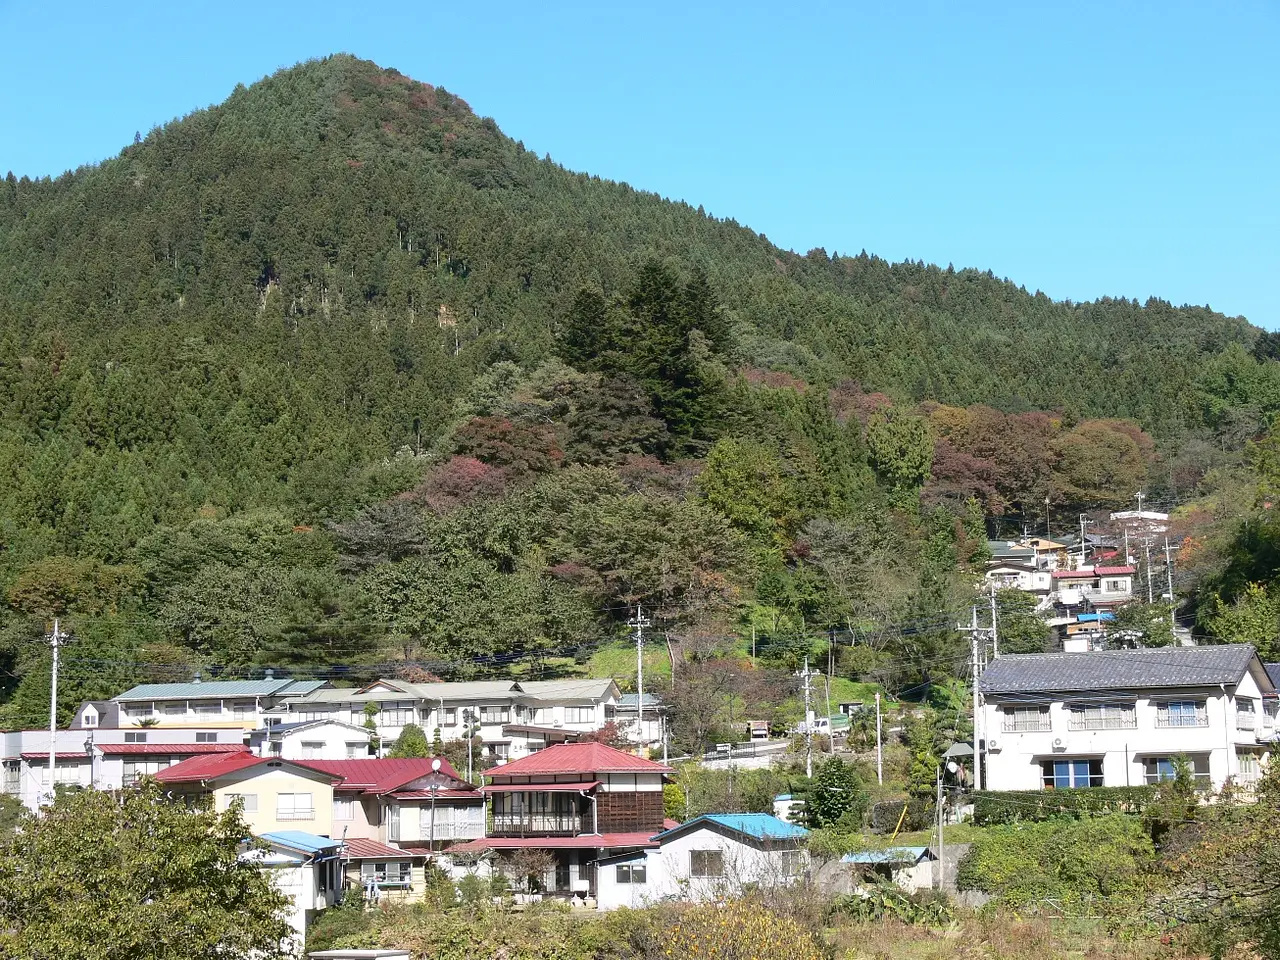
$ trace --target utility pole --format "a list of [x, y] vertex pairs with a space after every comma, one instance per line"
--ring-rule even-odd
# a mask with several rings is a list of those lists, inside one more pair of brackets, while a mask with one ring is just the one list
[[882, 751], [882, 737], [881, 728], [882, 724], [881, 711], [881, 696], [878, 691], [875, 695], [876, 719], [876, 756], [877, 776], [878, 784], [883, 786]]
[[1046, 522], [1045, 534], [1046, 539], [1050, 539], [1050, 499], [1046, 496], [1045, 500]]
[[63, 638], [60, 628], [60, 620], [55, 617], [51, 639], [52, 658], [51, 675], [50, 734], [48, 765], [49, 777], [49, 794], [51, 801], [56, 798], [56, 743], [57, 721], [57, 701], [59, 658], [60, 645]]
[[1153, 604], [1153, 590], [1151, 566], [1150, 543], [1148, 540], [1144, 545], [1146, 559], [1146, 563], [1148, 602], [1149, 605]]
[[828, 669], [825, 682], [826, 702], [826, 712], [828, 720], [829, 752], [831, 756], [835, 756], [834, 729], [831, 722], [832, 715], [831, 702], [831, 683], [834, 667], [834, 628], [830, 628], [829, 633], [829, 648]]
[[1129, 528], [1127, 522], [1124, 527], [1123, 536], [1124, 534], [1124, 565], [1128, 565], [1131, 561], [1129, 550]]
[[643, 631], [646, 626], [650, 625], [650, 621], [643, 616], [642, 606], [637, 604], [635, 616], [628, 622], [634, 629], [637, 653], [637, 743], [643, 750], [644, 744], [643, 719], [643, 699], [644, 695], [643, 680]]
[[1167, 536], [1165, 536], [1165, 549], [1166, 569], [1170, 610], [1171, 627], [1176, 627], [1176, 619], [1174, 611], [1174, 605], [1175, 601], [1172, 574], [1172, 564], [1169, 541]]
[[992, 660], [998, 657], [998, 641], [997, 618], [997, 609], [995, 585], [993, 581], [990, 601], [991, 617]]
[[940, 765], [936, 769], [936, 806], [937, 816], [938, 852], [937, 889], [941, 891], [944, 885], [945, 859], [944, 834], [944, 816], [942, 775], [942, 769]]
[[814, 722], [811, 707], [811, 695], [810, 682], [813, 675], [809, 668], [809, 661], [806, 655], [803, 670], [799, 675], [802, 679], [804, 700], [806, 743], [806, 776], [812, 778], [812, 738]]
[[972, 656], [972, 680], [974, 747], [974, 758], [973, 769], [975, 790], [980, 790], [982, 786], [982, 771], [981, 700], [979, 690], [980, 667], [978, 649], [978, 632], [975, 628], [971, 634]]

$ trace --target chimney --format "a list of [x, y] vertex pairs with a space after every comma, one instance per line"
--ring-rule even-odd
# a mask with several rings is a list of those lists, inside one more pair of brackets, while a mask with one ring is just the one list
[[194, 676], [194, 683], [201, 683], [202, 681], [201, 672], [196, 672]]
[[270, 668], [265, 670], [264, 675], [265, 679], [270, 680], [274, 679], [274, 670]]

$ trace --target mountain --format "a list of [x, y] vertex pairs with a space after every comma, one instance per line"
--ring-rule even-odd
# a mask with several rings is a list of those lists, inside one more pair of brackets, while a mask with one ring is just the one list
[[[607, 635], [620, 609], [655, 590], [678, 609], [731, 621], [752, 604], [790, 612], [771, 623], [852, 623], [854, 601], [830, 586], [844, 549], [895, 573], [880, 616], [933, 616], [944, 610], [987, 511], [1034, 515], [1051, 491], [1064, 510], [1099, 503], [1138, 482], [1186, 490], [1280, 409], [1274, 346], [1244, 320], [1155, 300], [1060, 304], [981, 271], [780, 249], [743, 225], [536, 157], [451, 93], [343, 54], [298, 65], [149, 133], [108, 161], [51, 179], [0, 183], [0, 552], [10, 673], [34, 677], [29, 641], [47, 615], [77, 616], [104, 663], [311, 665], [425, 650], [434, 657], [476, 657], [552, 649]], [[450, 612], [481, 595], [503, 631], [473, 632]], [[672, 536], [689, 578], [677, 591], [653, 543]], [[611, 560], [594, 554], [599, 524], [616, 521], [630, 531]], [[817, 522], [837, 525], [806, 555]]]

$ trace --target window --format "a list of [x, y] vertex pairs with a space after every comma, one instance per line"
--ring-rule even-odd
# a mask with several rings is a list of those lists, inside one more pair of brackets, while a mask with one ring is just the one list
[[508, 758], [510, 753], [510, 744], [502, 742], [490, 744], [490, 750], [495, 758], [504, 760]]
[[349, 797], [341, 797], [335, 796], [333, 802], [333, 819], [336, 821], [349, 821], [354, 819], [354, 800]]
[[1261, 775], [1261, 766], [1259, 754], [1250, 752], [1241, 752], [1236, 754], [1240, 781], [1246, 783], [1255, 783]]
[[363, 884], [376, 883], [380, 885], [408, 885], [411, 880], [411, 862], [407, 861], [399, 862], [362, 862], [361, 867], [361, 878]]
[[1014, 732], [1046, 732], [1051, 730], [1051, 720], [1048, 706], [1007, 706], [1002, 709], [1002, 731], [1007, 733]]
[[[1144, 771], [1146, 784], [1156, 784], [1162, 781], [1175, 779], [1179, 757], [1149, 757], [1144, 759]], [[1189, 767], [1189, 771], [1196, 782], [1208, 783], [1210, 776], [1207, 754], [1184, 757]]]
[[213, 732], [197, 732], [195, 736], [196, 743], [217, 743], [217, 734]]
[[378, 715], [377, 722], [379, 726], [390, 727], [403, 726], [414, 722], [414, 709], [411, 703], [403, 702], [389, 702], [383, 705]]
[[691, 850], [690, 855], [690, 875], [694, 878], [718, 878], [724, 876], [723, 851], [719, 850]]
[[448, 727], [457, 726], [457, 707], [449, 707], [444, 709], [443, 713], [443, 717], [440, 723], [441, 726]]
[[163, 706], [163, 711], [166, 716], [185, 716], [187, 712], [187, 704], [181, 700], [177, 702], [166, 702]]
[[1109, 593], [1124, 593], [1128, 592], [1128, 585], [1126, 580], [1116, 579], [1103, 581], [1103, 591]]
[[616, 867], [616, 883], [621, 884], [643, 884], [647, 882], [647, 867], [642, 864], [621, 864]]
[[277, 819], [282, 821], [297, 820], [312, 820], [315, 816], [313, 797], [312, 793], [280, 793], [277, 798]]
[[595, 716], [595, 707], [582, 707], [565, 707], [565, 723], [590, 723], [594, 722]]
[[1247, 730], [1256, 729], [1256, 717], [1254, 701], [1249, 698], [1236, 698], [1236, 725], [1238, 729]]
[[[81, 765], [77, 763], [70, 763], [61, 759], [56, 765], [55, 770], [56, 783], [60, 785], [79, 785], [81, 781], [80, 769]], [[49, 780], [49, 773], [47, 763], [41, 769], [40, 775], [42, 783], [47, 784]]]
[[1205, 701], [1171, 701], [1157, 704], [1156, 726], [1161, 728], [1184, 727], [1205, 727], [1209, 726]]
[[17, 794], [20, 790], [20, 761], [5, 761], [3, 767], [3, 792], [10, 794]]
[[510, 716], [510, 708], [506, 705], [499, 706], [482, 706], [480, 718], [482, 723], [490, 724], [503, 723], [509, 722]]
[[301, 758], [305, 760], [313, 760], [322, 759], [325, 746], [324, 742], [320, 741], [303, 741], [301, 744]]
[[257, 794], [236, 793], [230, 793], [226, 795], [227, 808], [230, 809], [233, 804], [237, 801], [242, 802], [242, 809], [245, 814], [249, 814], [256, 813], [258, 809], [258, 798]]
[[247, 719], [256, 716], [256, 704], [252, 701], [239, 701], [232, 704], [233, 719]]
[[347, 759], [363, 759], [369, 757], [370, 754], [368, 741], [350, 741], [345, 744]]
[[389, 841], [398, 842], [400, 839], [400, 809], [399, 805], [392, 805], [387, 807], [387, 836]]
[[[330, 708], [323, 706], [316, 706], [311, 705], [298, 707], [293, 722], [304, 722], [329, 719], [332, 714]], [[363, 723], [363, 714], [361, 713], [360, 718], [358, 722]], [[353, 722], [356, 722], [353, 717]]]
[[787, 850], [780, 853], [780, 865], [783, 876], [795, 876], [799, 875], [803, 872], [804, 864], [802, 853], [797, 850]]
[[1103, 786], [1102, 759], [1062, 759], [1060, 760], [1047, 760], [1042, 762], [1042, 781], [1045, 789], [1060, 789]]
[[135, 784], [142, 776], [152, 776], [169, 765], [168, 758], [142, 760], [144, 759], [125, 760], [123, 764], [123, 782], [126, 786]]
[[125, 715], [130, 718], [146, 718], [152, 716], [153, 712], [153, 705], [149, 703], [144, 704], [130, 703], [124, 706]]
[[144, 732], [126, 732], [124, 735], [124, 743], [147, 743], [147, 734]]
[[92, 728], [98, 726], [98, 716], [95, 710], [90, 709], [85, 711], [81, 718], [81, 725], [85, 728]]
[[1135, 729], [1137, 725], [1135, 704], [1109, 704], [1070, 704], [1068, 730], [1100, 730]]
[[205, 701], [194, 703], [194, 710], [195, 714], [204, 716], [219, 715], [222, 713], [221, 701]]

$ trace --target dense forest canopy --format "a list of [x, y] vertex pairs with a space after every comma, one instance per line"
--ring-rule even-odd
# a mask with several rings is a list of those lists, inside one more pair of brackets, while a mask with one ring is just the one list
[[462, 675], [501, 669], [564, 669], [616, 634], [636, 601], [652, 607], [671, 661], [702, 667], [754, 628], [779, 665], [801, 657], [825, 631], [872, 639], [842, 651], [841, 671], [907, 683], [962, 668], [965, 653], [950, 631], [995, 524], [1034, 522], [1048, 497], [1060, 512], [1121, 506], [1142, 488], [1158, 503], [1198, 503], [1202, 624], [1230, 624], [1268, 604], [1275, 569], [1214, 524], [1255, 509], [1259, 477], [1276, 476], [1266, 438], [1280, 399], [1275, 340], [1240, 319], [1154, 300], [1059, 303], [980, 271], [779, 249], [740, 224], [536, 157], [451, 94], [346, 55], [286, 69], [212, 107], [153, 130], [106, 163], [38, 182], [9, 175], [0, 187], [0, 575], [7, 722], [33, 724], [48, 707], [43, 623], [66, 616], [76, 633], [63, 706], [147, 678], [184, 677], [198, 665], [241, 671], [271, 666], [345, 680], [404, 663]]

